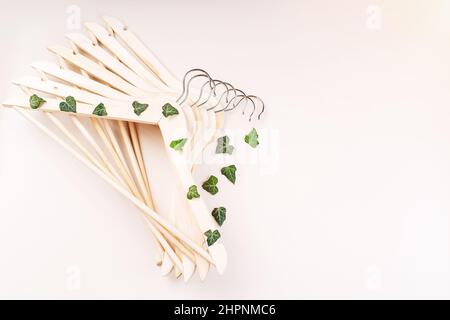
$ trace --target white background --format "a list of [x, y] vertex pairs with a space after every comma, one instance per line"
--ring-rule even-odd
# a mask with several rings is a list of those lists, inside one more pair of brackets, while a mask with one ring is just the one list
[[[229, 270], [221, 277], [213, 270], [203, 284], [196, 276], [190, 283], [162, 277], [154, 263], [155, 249], [145, 225], [132, 205], [65, 151], [12, 110], [0, 109], [0, 298], [179, 298], [450, 298], [450, 40], [450, 6], [447, 1], [365, 1], [157, 1], [1, 1], [0, 100], [17, 93], [10, 82], [16, 77], [34, 73], [28, 66], [33, 61], [53, 57], [45, 49], [47, 45], [65, 43], [64, 34], [69, 31], [67, 8], [71, 5], [80, 6], [82, 22], [97, 21], [105, 14], [121, 18], [180, 78], [188, 68], [203, 67], [214, 75], [263, 98], [268, 108], [261, 121], [250, 124], [237, 112], [229, 116], [227, 125], [247, 130], [253, 125], [267, 134], [267, 139], [261, 139], [260, 162], [238, 163], [238, 181], [235, 187], [223, 184], [219, 198], [206, 198], [209, 205], [225, 204], [230, 214], [222, 235], [229, 254]], [[164, 208], [170, 177], [161, 168], [150, 173]], [[148, 146], [157, 133], [153, 128], [145, 128]], [[74, 275], [80, 275], [80, 288], [69, 286]], [[202, 166], [198, 175], [210, 173], [214, 167]], [[245, 149], [245, 144], [236, 142], [238, 153]], [[145, 156], [153, 158], [150, 146]]]

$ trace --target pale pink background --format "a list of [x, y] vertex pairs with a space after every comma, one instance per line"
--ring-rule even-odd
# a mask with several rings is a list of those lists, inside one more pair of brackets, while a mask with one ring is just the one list
[[[228, 272], [220, 277], [214, 271], [203, 284], [196, 278], [189, 284], [161, 277], [154, 264], [154, 246], [135, 208], [63, 150], [11, 110], [0, 110], [0, 298], [7, 298], [444, 298], [450, 298], [450, 3], [444, 0], [242, 1], [47, 1], [1, 0], [0, 100], [16, 92], [10, 83], [15, 77], [33, 73], [28, 66], [32, 61], [52, 56], [44, 50], [47, 45], [64, 42], [68, 5], [79, 5], [82, 21], [99, 21], [102, 14], [115, 16], [125, 21], [179, 77], [190, 67], [203, 67], [215, 75], [261, 96], [267, 104], [267, 112], [256, 127], [273, 135], [261, 144], [272, 151], [265, 159], [269, 164], [269, 171], [254, 164], [241, 164], [236, 188], [223, 187], [220, 200], [227, 204], [230, 216], [223, 236], [230, 258]], [[68, 285], [74, 270], [80, 270], [80, 288], [72, 291]], [[235, 113], [229, 123], [246, 130], [250, 125]], [[380, 9], [380, 25], [371, 24], [374, 7]], [[148, 137], [157, 134], [148, 129]]]

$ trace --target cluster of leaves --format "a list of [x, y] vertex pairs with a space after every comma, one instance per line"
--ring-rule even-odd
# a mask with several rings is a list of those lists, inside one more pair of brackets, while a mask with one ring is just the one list
[[[76, 107], [77, 103], [75, 98], [72, 96], [67, 96], [64, 101], [60, 102], [59, 107], [60, 111], [65, 112], [69, 112], [76, 113]], [[47, 101], [35, 94], [34, 94], [29, 98], [30, 106], [32, 109], [36, 109], [42, 106]], [[99, 103], [94, 109], [92, 113], [93, 114], [99, 116], [106, 116], [108, 115], [105, 107], [103, 103]]]
[[[234, 150], [234, 146], [230, 144], [230, 139], [227, 135], [217, 139], [216, 154], [232, 154]], [[217, 194], [219, 190], [217, 186], [218, 180], [217, 176], [211, 175], [202, 185], [203, 189], [212, 195]], [[76, 113], [76, 102], [75, 98], [71, 96], [67, 96], [59, 105], [60, 110], [64, 112], [69, 112]], [[226, 207], [213, 208], [211, 214], [219, 226], [222, 226], [226, 219]], [[221, 169], [221, 174], [225, 176], [231, 183], [235, 184], [236, 180], [236, 173], [237, 169], [235, 165], [229, 165]], [[259, 144], [257, 131], [254, 127], [244, 138], [244, 141], [255, 149]], [[209, 230], [204, 233], [208, 246], [212, 245], [222, 236], [218, 230]], [[43, 105], [47, 101], [33, 93], [29, 100], [30, 107], [35, 110]], [[162, 115], [167, 118], [173, 116], [178, 115], [179, 111], [168, 102], [162, 108]], [[170, 147], [177, 151], [183, 151], [183, 148], [187, 141], [185, 137], [170, 142]], [[139, 116], [148, 108], [148, 104], [139, 103], [138, 101], [133, 101], [132, 106], [135, 114]], [[191, 200], [200, 197], [196, 184], [189, 187], [187, 194], [187, 199]], [[98, 116], [107, 116], [108, 114], [103, 103], [99, 103], [91, 113]]]
[[[217, 139], [216, 154], [232, 154], [235, 147], [230, 144], [230, 139], [227, 135]], [[217, 186], [218, 180], [217, 176], [211, 175], [202, 185], [203, 189], [212, 195], [217, 194], [219, 190]], [[68, 96], [59, 105], [60, 110], [64, 112], [71, 112], [76, 113], [76, 101], [74, 97]], [[211, 214], [219, 226], [223, 225], [226, 219], [226, 207], [213, 208]], [[221, 174], [225, 176], [231, 183], [235, 184], [236, 180], [236, 173], [237, 169], [235, 165], [229, 165], [221, 169]], [[255, 149], [259, 144], [258, 135], [254, 127], [244, 138], [244, 141]], [[209, 230], [204, 233], [208, 246], [212, 245], [222, 236], [218, 230]], [[178, 110], [167, 102], [162, 108], [162, 115], [167, 118], [179, 114]], [[185, 137], [170, 142], [170, 147], [177, 151], [183, 151], [183, 148], [187, 141]], [[134, 113], [139, 116], [148, 108], [148, 104], [139, 103], [137, 100], [132, 103]], [[46, 102], [44, 99], [36, 95], [30, 96], [30, 107], [36, 109]], [[187, 199], [191, 200], [200, 197], [196, 184], [189, 187], [187, 194]], [[108, 114], [103, 103], [99, 103], [95, 108], [92, 113], [98, 116], [107, 116]]]
[[[223, 136], [217, 139], [216, 154], [232, 154], [234, 150], [234, 146], [230, 144], [230, 138], [227, 136]], [[218, 182], [218, 178], [212, 174], [207, 180], [203, 182], [202, 187], [203, 189], [212, 195], [217, 194], [219, 190], [217, 186]], [[226, 207], [219, 207], [212, 210], [211, 214], [219, 226], [223, 225], [226, 219]], [[229, 165], [221, 169], [221, 174], [225, 176], [231, 183], [235, 184], [236, 180], [236, 173], [237, 169], [235, 165]], [[255, 148], [259, 145], [258, 134], [254, 127], [248, 134], [244, 136], [244, 141], [253, 148]], [[209, 230], [204, 233], [208, 246], [213, 245], [221, 236], [220, 232], [217, 230]], [[199, 198], [200, 196], [195, 185], [193, 185], [188, 189], [187, 197], [190, 201], [194, 198]], [[167, 117], [178, 113], [178, 111], [167, 103], [163, 108], [163, 115]], [[170, 147], [176, 150], [181, 150], [186, 142], [186, 139], [179, 139], [171, 142]]]

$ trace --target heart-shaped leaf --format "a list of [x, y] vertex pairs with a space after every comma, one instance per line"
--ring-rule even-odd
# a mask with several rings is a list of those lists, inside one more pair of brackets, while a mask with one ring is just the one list
[[211, 214], [219, 225], [221, 227], [226, 219], [226, 208], [222, 207], [218, 207], [220, 208], [214, 208]]
[[197, 190], [197, 186], [195, 185], [193, 185], [189, 187], [187, 194], [187, 198], [190, 200], [192, 200], [194, 198], [199, 198], [200, 196]]
[[103, 103], [99, 103], [93, 111], [93, 114], [99, 116], [107, 116], [107, 112], [105, 107]]
[[179, 114], [178, 110], [170, 104], [168, 103], [166, 103], [162, 108], [162, 113], [167, 119], [167, 117]]
[[134, 101], [132, 104], [134, 111], [135, 114], [139, 116], [148, 108], [148, 104], [142, 104], [137, 101]]
[[258, 136], [258, 134], [255, 128], [254, 128], [248, 133], [250, 134], [245, 135], [244, 140], [244, 141], [252, 147], [255, 148], [259, 145]]
[[30, 97], [29, 101], [30, 103], [30, 107], [33, 109], [35, 109], [39, 108], [42, 104], [46, 102], [47, 101], [40, 97], [35, 94], [34, 94]]
[[76, 101], [74, 97], [72, 96], [67, 96], [65, 100], [68, 105], [73, 108], [77, 107], [76, 106]]
[[218, 230], [214, 230], [214, 231], [209, 230], [204, 233], [207, 239], [207, 242], [208, 246], [212, 246], [221, 236], [220, 232]]
[[213, 195], [217, 194], [217, 193], [219, 190], [217, 186], [218, 180], [216, 176], [211, 175], [202, 185], [202, 188], [206, 191]]
[[184, 146], [187, 141], [186, 137], [181, 139], [171, 141], [170, 146], [172, 148], [175, 150], [180, 151], [182, 151]]
[[237, 170], [235, 165], [229, 165], [231, 166], [224, 167], [221, 169], [221, 173], [225, 176], [226, 176], [227, 179], [234, 184], [235, 184], [236, 178], [236, 170]]
[[59, 104], [60, 111], [65, 112], [69, 112], [76, 113], [76, 101], [74, 97], [70, 96], [66, 97], [65, 101], [64, 101]]
[[224, 136], [219, 138], [218, 138], [217, 142], [216, 153], [218, 154], [223, 153], [232, 154], [235, 147], [229, 144], [230, 140], [228, 136]]

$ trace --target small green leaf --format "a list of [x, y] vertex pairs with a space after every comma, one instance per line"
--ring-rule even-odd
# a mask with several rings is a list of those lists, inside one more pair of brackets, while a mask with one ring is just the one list
[[222, 207], [218, 207], [220, 208], [214, 208], [211, 214], [219, 225], [221, 227], [226, 219], [226, 208]]
[[187, 198], [190, 200], [192, 200], [194, 198], [199, 198], [200, 196], [197, 190], [197, 186], [195, 185], [193, 185], [189, 187], [187, 194]]
[[139, 116], [148, 108], [148, 104], [142, 104], [137, 101], [134, 101], [132, 104], [134, 111], [135, 114]]
[[187, 141], [186, 137], [181, 139], [171, 141], [170, 146], [172, 148], [175, 150], [180, 151], [182, 151], [184, 146]]
[[73, 108], [76, 108], [76, 101], [74, 97], [72, 96], [67, 96], [65, 100], [68, 105]]
[[254, 128], [248, 133], [250, 134], [245, 135], [244, 141], [252, 147], [255, 148], [259, 145], [258, 136], [258, 134], [255, 128]]
[[60, 111], [76, 113], [76, 101], [74, 97], [70, 96], [66, 97], [65, 101], [64, 101], [59, 104]]
[[207, 242], [208, 246], [212, 246], [221, 236], [220, 232], [218, 230], [214, 230], [214, 231], [209, 230], [204, 233], [207, 239]]
[[222, 175], [226, 176], [227, 179], [234, 184], [235, 184], [236, 178], [236, 170], [237, 170], [235, 165], [229, 165], [231, 166], [223, 167], [221, 170]]
[[168, 103], [166, 103], [162, 108], [162, 113], [166, 118], [170, 116], [179, 114], [178, 110], [170, 104]]
[[213, 195], [217, 194], [217, 193], [219, 190], [217, 186], [218, 180], [216, 176], [211, 175], [202, 185], [202, 188], [206, 191]]
[[33, 109], [35, 109], [39, 108], [42, 104], [46, 102], [47, 101], [40, 97], [35, 94], [34, 94], [30, 97], [29, 101], [30, 103], [30, 107]]
[[93, 114], [99, 116], [107, 116], [107, 112], [105, 107], [103, 103], [99, 103], [101, 104], [97, 105], [93, 111]]
[[235, 147], [229, 144], [230, 140], [228, 136], [224, 136], [219, 138], [218, 138], [217, 142], [216, 153], [218, 154], [223, 153], [232, 154]]

